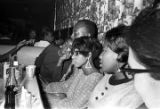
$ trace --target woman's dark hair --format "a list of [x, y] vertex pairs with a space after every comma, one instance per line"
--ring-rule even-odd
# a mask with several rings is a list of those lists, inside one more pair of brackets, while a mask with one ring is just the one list
[[57, 46], [62, 46], [66, 41], [62, 36], [55, 34], [54, 37], [54, 44]]
[[87, 56], [88, 56], [90, 51], [92, 54], [92, 59], [93, 63], [96, 68], [99, 68], [99, 63], [97, 63], [97, 61], [99, 58], [99, 56], [102, 51], [102, 46], [97, 39], [89, 37], [84, 36], [76, 39], [75, 39], [72, 45], [72, 51], [76, 49], [78, 49], [82, 55]]
[[153, 8], [158, 8], [160, 4], [160, 0], [154, 0], [153, 4]]
[[43, 27], [41, 33], [41, 39], [43, 40], [47, 34], [48, 35], [50, 32], [53, 36], [53, 30], [51, 28], [47, 27]]
[[113, 28], [107, 32], [105, 34], [105, 41], [108, 47], [113, 51], [118, 54], [118, 58], [116, 59], [120, 62], [124, 62], [127, 63], [128, 59], [128, 51], [129, 53], [128, 48], [128, 46], [126, 42], [125, 35], [126, 37], [125, 33], [127, 32], [128, 28], [128, 27], [123, 25], [119, 25], [118, 27]]
[[[128, 34], [127, 41], [128, 43], [131, 47], [135, 53], [139, 61], [147, 67], [147, 68], [152, 69], [159, 69], [159, 72], [160, 72], [160, 9], [147, 8], [143, 10], [142, 10], [140, 14], [138, 15], [133, 23], [130, 28], [130, 30]], [[151, 72], [150, 72], [152, 77], [158, 80], [160, 80], [160, 73], [155, 73]]]

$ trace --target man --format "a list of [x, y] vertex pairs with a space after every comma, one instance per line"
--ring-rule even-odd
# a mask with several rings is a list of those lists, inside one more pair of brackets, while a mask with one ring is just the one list
[[34, 46], [39, 47], [46, 47], [50, 45], [50, 44], [53, 40], [53, 33], [51, 29], [50, 28], [46, 28], [45, 31], [42, 31], [42, 37], [40, 41], [35, 43]]
[[[70, 54], [69, 53], [65, 54], [64, 55], [60, 57], [58, 54], [59, 48], [57, 47], [53, 44], [51, 44], [43, 51], [37, 59], [35, 63], [38, 68], [40, 69], [40, 73], [41, 79], [45, 80], [48, 83], [52, 82], [56, 82], [60, 81], [63, 76], [66, 72], [69, 67], [71, 62], [70, 58]], [[87, 36], [97, 38], [98, 29], [97, 28], [96, 24], [94, 22], [87, 20], [82, 20], [78, 21], [76, 25], [75, 25], [73, 29], [73, 33], [71, 37], [72, 39], [72, 41], [76, 38], [83, 36]]]
[[84, 20], [86, 19], [82, 20], [79, 20], [74, 27], [73, 30], [72, 36], [71, 37], [73, 41], [75, 38], [78, 38], [82, 36], [87, 36], [97, 38], [98, 30], [97, 25], [93, 22], [89, 20]]

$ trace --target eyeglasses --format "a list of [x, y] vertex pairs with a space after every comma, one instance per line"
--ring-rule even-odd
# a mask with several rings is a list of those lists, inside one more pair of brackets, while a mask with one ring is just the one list
[[131, 74], [145, 73], [151, 73], [149, 72], [155, 73], [159, 73], [160, 71], [159, 69], [138, 69], [124, 68], [120, 68], [120, 71], [123, 72], [127, 72]]
[[86, 51], [75, 50], [71, 52], [72, 55], [77, 56], [80, 54], [85, 55], [87, 55], [89, 53]]

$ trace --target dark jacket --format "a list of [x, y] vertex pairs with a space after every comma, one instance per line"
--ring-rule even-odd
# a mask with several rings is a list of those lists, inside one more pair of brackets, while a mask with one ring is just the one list
[[44, 50], [39, 56], [36, 60], [35, 64], [37, 68], [39, 68], [40, 73], [39, 71], [41, 78], [42, 76], [42, 79], [49, 83], [51, 82], [55, 82], [60, 81], [60, 80], [64, 74], [64, 72], [65, 74], [70, 64], [70, 61], [65, 61], [62, 66], [58, 67], [57, 68], [57, 64], [59, 59], [58, 50], [61, 48], [59, 48], [53, 44], [50, 45], [46, 48]]

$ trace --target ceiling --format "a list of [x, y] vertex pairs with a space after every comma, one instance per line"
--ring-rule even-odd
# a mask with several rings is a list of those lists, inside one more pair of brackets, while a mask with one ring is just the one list
[[54, 0], [0, 0], [0, 7], [1, 21], [8, 19], [20, 19], [34, 23], [38, 25], [49, 25], [53, 22], [54, 12]]

